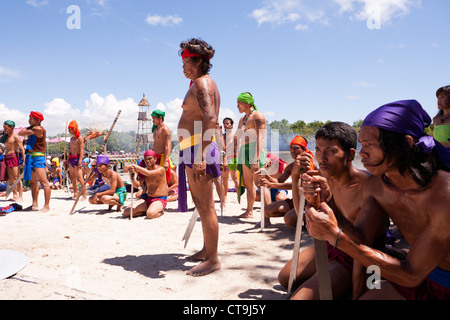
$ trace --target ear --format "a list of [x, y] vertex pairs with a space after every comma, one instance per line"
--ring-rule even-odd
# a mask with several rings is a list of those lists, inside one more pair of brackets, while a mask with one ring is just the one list
[[413, 136], [407, 135], [406, 134], [405, 139], [406, 143], [408, 144], [409, 148], [413, 148], [412, 147], [414, 143], [414, 141], [412, 137]]
[[348, 160], [349, 161], [353, 161], [355, 157], [356, 153], [356, 149], [352, 148], [350, 149], [349, 150], [347, 154]]

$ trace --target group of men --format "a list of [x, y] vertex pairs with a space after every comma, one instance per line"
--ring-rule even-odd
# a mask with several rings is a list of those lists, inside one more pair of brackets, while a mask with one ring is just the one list
[[[357, 135], [354, 129], [343, 123], [335, 122], [322, 127], [316, 136], [316, 155], [319, 165], [319, 176], [306, 174], [313, 159], [308, 152], [297, 153], [291, 171], [293, 203], [298, 211], [299, 195], [302, 191], [310, 202], [320, 196], [320, 208], [306, 205], [306, 226], [311, 236], [328, 242], [331, 278], [334, 297], [339, 297], [351, 287], [355, 299], [373, 298], [392, 299], [450, 299], [450, 218], [448, 210], [450, 206], [450, 151], [423, 132], [432, 120], [416, 100], [405, 100], [387, 104], [370, 113], [364, 121], [359, 134], [361, 162], [369, 172], [356, 169], [352, 164], [356, 151]], [[218, 223], [213, 201], [212, 182], [221, 172], [216, 168], [220, 162], [219, 155], [212, 161], [218, 150], [209, 133], [217, 122], [220, 106], [220, 95], [216, 85], [209, 75], [214, 49], [204, 41], [193, 39], [180, 43], [185, 76], [192, 81], [183, 104], [183, 112], [178, 127], [179, 139], [185, 146], [181, 152], [190, 187], [192, 197], [201, 217], [205, 247], [194, 256], [203, 262], [188, 272], [193, 275], [203, 275], [220, 269], [221, 265], [217, 252], [218, 236]], [[237, 166], [241, 167], [244, 184], [248, 184], [248, 207], [243, 216], [251, 216], [256, 191], [250, 183], [259, 178], [263, 148], [265, 121], [261, 113], [255, 109], [253, 98], [247, 93], [238, 99], [239, 112], [246, 112], [239, 124], [246, 140], [239, 149]], [[297, 269], [298, 289], [293, 298], [310, 299], [319, 297], [313, 250], [302, 250]], [[380, 251], [384, 243], [376, 240], [383, 237], [390, 218], [411, 246], [404, 260], [400, 260]], [[370, 266], [377, 266], [384, 281], [381, 290], [367, 290], [364, 269]], [[287, 285], [289, 263], [279, 274], [280, 283]], [[190, 158], [185, 156], [185, 150], [195, 153]], [[193, 124], [201, 123], [201, 130]]]
[[[450, 151], [423, 131], [432, 120], [416, 100], [394, 101], [376, 109], [365, 118], [359, 133], [359, 141], [362, 147], [359, 153], [366, 171], [355, 168], [352, 163], [356, 153], [358, 135], [352, 127], [342, 122], [328, 123], [317, 131], [315, 153], [319, 168], [314, 168], [312, 152], [308, 150], [306, 140], [298, 135], [289, 145], [293, 162], [282, 166], [269, 156], [271, 167], [277, 168], [276, 172], [268, 172], [264, 144], [266, 122], [262, 113], [258, 111], [253, 96], [246, 91], [237, 97], [237, 109], [244, 114], [235, 133], [230, 135], [231, 118], [225, 121], [224, 149], [220, 148], [216, 138], [220, 101], [219, 89], [209, 74], [215, 51], [207, 42], [197, 39], [190, 39], [181, 43], [179, 53], [182, 59], [184, 75], [191, 81], [182, 106], [183, 111], [177, 129], [180, 148], [178, 175], [178, 211], [187, 212], [187, 181], [192, 198], [201, 220], [204, 240], [203, 248], [190, 258], [201, 262], [186, 273], [193, 276], [202, 276], [221, 269], [221, 263], [218, 253], [219, 224], [214, 205], [213, 188], [214, 181], [223, 174], [227, 183], [230, 169], [237, 169], [238, 174], [232, 176], [239, 198], [245, 186], [247, 194], [247, 207], [241, 218], [252, 217], [256, 195], [255, 185], [265, 186], [269, 189], [292, 189], [292, 200], [282, 199], [266, 206], [266, 218], [283, 215], [287, 224], [296, 225], [301, 195], [306, 197], [305, 222], [308, 231], [314, 238], [327, 241], [333, 297], [339, 298], [351, 289], [354, 299], [450, 299], [450, 172]], [[145, 153], [143, 163], [126, 166], [136, 187], [144, 187], [140, 200], [133, 208], [133, 214], [144, 214], [153, 218], [162, 214], [166, 204], [172, 171], [169, 156], [171, 152], [170, 132], [163, 122], [164, 115], [160, 110], [153, 113], [155, 148]], [[43, 116], [33, 111], [30, 115], [30, 127], [21, 131], [19, 135], [29, 137], [26, 149], [25, 166], [31, 166], [31, 188], [33, 195], [33, 208], [38, 207], [35, 198], [37, 179], [43, 185], [47, 210], [50, 191], [47, 180], [41, 169], [41, 158], [46, 133], [40, 124]], [[319, 295], [314, 250], [312, 246], [301, 251], [296, 270], [294, 299], [317, 299]], [[109, 168], [109, 158], [100, 155], [97, 159], [98, 178], [107, 179], [112, 190], [90, 198], [91, 203], [123, 203], [123, 182], [119, 175]], [[403, 260], [383, 252], [386, 229], [391, 221], [397, 226], [410, 247]], [[69, 161], [74, 168], [79, 167], [83, 146], [75, 130], [71, 130], [72, 137]], [[376, 266], [383, 281], [380, 289], [368, 290], [365, 268]], [[5, 124], [5, 131], [8, 135], [8, 155], [21, 141], [10, 134], [11, 123]], [[287, 288], [291, 264], [290, 260], [279, 273], [279, 282]], [[124, 215], [130, 215], [131, 208], [124, 210]], [[310, 169], [318, 169], [319, 175], [313, 174]], [[319, 198], [320, 206], [312, 205]], [[18, 177], [13, 172], [11, 181]], [[86, 182], [80, 179], [82, 189]], [[292, 182], [286, 185], [289, 176]]]
[[[51, 190], [47, 179], [46, 162], [46, 130], [40, 125], [44, 118], [41, 112], [31, 111], [29, 118], [29, 127], [22, 129], [18, 134], [14, 134], [15, 122], [11, 120], [6, 120], [3, 125], [3, 135], [0, 142], [2, 143], [4, 156], [1, 166], [3, 171], [1, 175], [0, 180], [8, 181], [11, 186], [14, 200], [20, 202], [22, 201], [23, 188], [22, 181], [29, 181], [33, 200], [30, 210], [39, 210], [38, 205], [39, 181], [44, 190], [45, 201], [44, 206], [41, 210], [45, 212], [50, 210], [49, 206]], [[24, 137], [28, 143], [24, 146], [20, 137]], [[23, 177], [21, 176], [19, 168], [22, 164], [23, 168]]]

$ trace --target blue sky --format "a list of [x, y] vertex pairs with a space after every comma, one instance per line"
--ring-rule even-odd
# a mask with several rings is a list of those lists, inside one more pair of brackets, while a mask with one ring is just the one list
[[[351, 124], [382, 104], [403, 99], [417, 99], [433, 117], [437, 111], [435, 93], [440, 86], [450, 84], [450, 43], [448, 39], [450, 2], [446, 0], [318, 0], [227, 1], [77, 0], [1, 0], [0, 6], [0, 121], [14, 119], [18, 126], [26, 124], [30, 110], [43, 112], [46, 119], [44, 125], [51, 136], [63, 131], [66, 122], [77, 120], [82, 128], [108, 129], [119, 109], [123, 111], [116, 130], [137, 130], [137, 104], [145, 93], [153, 108], [166, 110], [166, 121], [174, 131], [181, 113], [181, 104], [190, 82], [183, 75], [178, 51], [180, 42], [192, 37], [198, 37], [210, 43], [216, 50], [211, 75], [218, 85], [222, 98], [220, 117], [230, 116], [237, 121], [240, 116], [236, 107], [236, 98], [243, 91], [251, 92], [260, 111], [264, 112], [268, 121], [287, 119], [291, 122], [322, 120], [344, 121]], [[80, 9], [80, 29], [69, 29], [66, 22], [73, 22], [73, 11], [66, 12], [72, 4]]]

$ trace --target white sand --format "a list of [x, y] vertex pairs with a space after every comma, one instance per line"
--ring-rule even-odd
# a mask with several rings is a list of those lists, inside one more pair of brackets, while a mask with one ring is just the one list
[[[287, 227], [282, 218], [272, 218], [272, 224], [262, 232], [254, 227], [260, 216], [260, 203], [255, 203], [255, 219], [240, 219], [233, 217], [242, 213], [247, 204], [245, 194], [241, 205], [237, 204], [236, 193], [229, 193], [229, 199], [222, 218], [220, 215], [220, 203], [216, 201], [220, 229], [219, 252], [222, 263], [222, 270], [202, 277], [195, 278], [184, 274], [197, 263], [187, 261], [186, 257], [201, 249], [203, 240], [200, 220], [196, 225], [186, 250], [181, 240], [193, 211], [177, 213], [177, 202], [169, 203], [166, 214], [154, 221], [142, 217], [131, 220], [125, 219], [117, 212], [106, 213], [107, 205], [94, 206], [86, 202], [79, 202], [75, 215], [68, 216], [74, 201], [68, 199], [69, 195], [63, 191], [52, 191], [51, 212], [47, 213], [19, 211], [0, 218], [0, 249], [16, 250], [25, 253], [29, 260], [28, 265], [12, 278], [0, 280], [0, 299], [163, 299], [215, 300], [230, 299], [263, 299], [284, 300], [288, 297], [284, 288], [279, 285], [277, 277], [279, 271], [292, 255], [294, 229]], [[31, 193], [25, 192], [23, 208], [31, 205]], [[0, 200], [0, 206], [4, 207], [12, 202]], [[310, 244], [310, 237], [303, 235], [303, 242]], [[41, 190], [39, 202], [42, 207], [44, 199]], [[189, 208], [194, 208], [189, 193]]]

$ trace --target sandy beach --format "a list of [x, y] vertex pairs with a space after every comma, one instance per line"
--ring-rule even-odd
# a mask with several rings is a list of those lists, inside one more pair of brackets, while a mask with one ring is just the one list
[[[187, 261], [187, 257], [202, 248], [201, 222], [197, 222], [186, 249], [181, 241], [193, 210], [194, 206], [188, 194], [190, 212], [186, 213], [177, 213], [177, 202], [169, 203], [165, 213], [160, 219], [152, 220], [141, 217], [130, 220], [122, 218], [121, 212], [107, 212], [107, 205], [92, 205], [87, 202], [79, 202], [74, 215], [68, 215], [74, 202], [64, 190], [52, 191], [50, 213], [16, 211], [0, 218], [1, 232], [0, 249], [16, 250], [25, 254], [28, 259], [28, 265], [13, 277], [0, 281], [0, 300], [40, 300], [44, 299], [69, 300], [149, 299], [168, 300], [228, 300], [245, 299], [284, 300], [288, 298], [286, 291], [277, 281], [278, 272], [292, 256], [294, 229], [287, 227], [282, 218], [272, 218], [272, 224], [263, 230], [254, 227], [260, 218], [260, 203], [255, 203], [255, 217], [251, 219], [240, 219], [235, 217], [243, 212], [246, 205], [245, 195], [241, 204], [237, 203], [236, 193], [229, 193], [227, 205], [221, 217], [220, 204], [215, 193], [220, 232], [219, 239], [219, 252], [222, 263], [222, 270], [206, 276], [197, 278], [184, 274], [197, 263]], [[31, 193], [25, 192], [23, 208], [31, 204]], [[311, 239], [304, 231], [303, 240], [304, 245], [311, 245]], [[0, 202], [1, 207], [11, 204], [3, 198]], [[43, 206], [43, 193], [41, 189], [39, 201]]]

